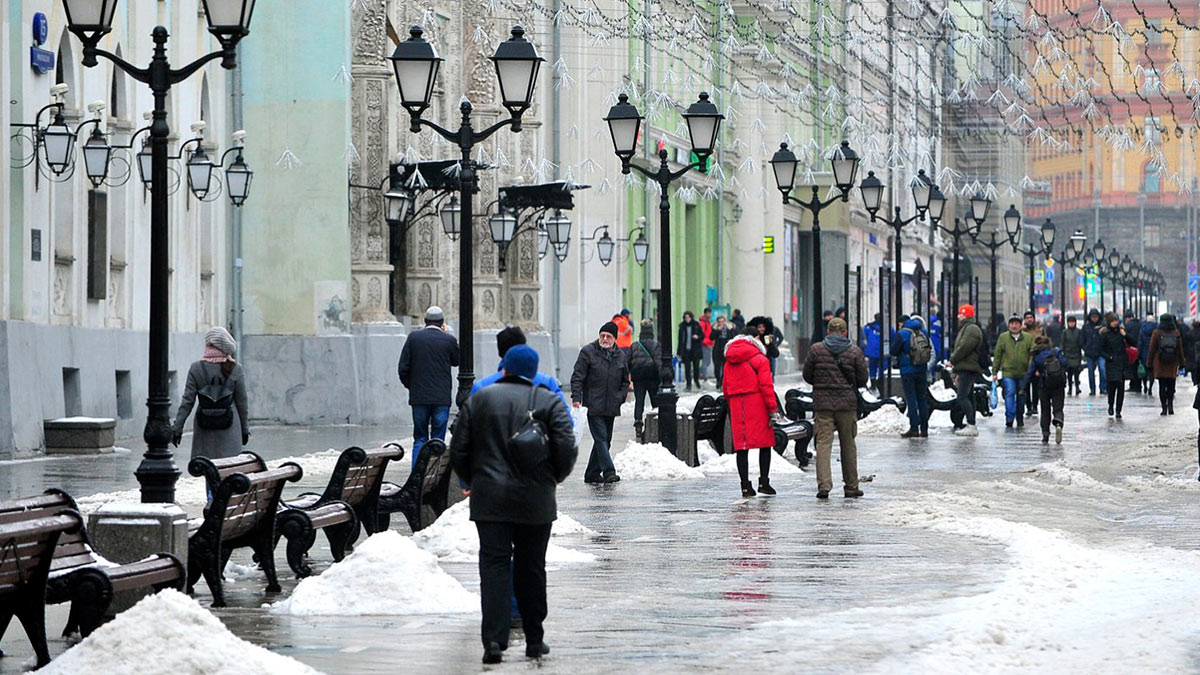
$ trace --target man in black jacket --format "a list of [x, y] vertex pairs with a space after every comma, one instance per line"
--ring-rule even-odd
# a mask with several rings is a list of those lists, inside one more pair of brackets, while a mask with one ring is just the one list
[[[479, 559], [484, 663], [499, 663], [508, 644], [511, 617], [510, 594], [515, 593], [526, 636], [526, 656], [537, 659], [550, 652], [544, 641], [543, 623], [547, 614], [545, 556], [556, 511], [556, 486], [568, 477], [578, 456], [568, 409], [557, 396], [531, 384], [537, 373], [538, 354], [523, 344], [509, 349], [502, 363], [503, 376], [498, 382], [473, 394], [463, 405], [455, 422], [450, 449], [450, 461], [457, 474], [470, 484], [470, 518], [476, 525], [480, 542]], [[511, 446], [509, 440], [520, 431], [530, 414], [546, 431], [544, 448]]]
[[1100, 339], [1099, 332], [1102, 327], [1100, 311], [1093, 307], [1089, 312], [1082, 331], [1082, 347], [1087, 366], [1089, 378], [1089, 396], [1096, 395], [1096, 371], [1099, 370], [1099, 388], [1101, 396], [1107, 394], [1107, 386], [1105, 364], [1100, 351]]
[[571, 395], [573, 408], [586, 407], [589, 429], [593, 439], [593, 445], [584, 476], [585, 483], [614, 483], [620, 481], [609, 452], [615, 420], [627, 395], [630, 379], [629, 368], [624, 354], [615, 347], [617, 327], [611, 320], [601, 327], [598, 339], [582, 348], [575, 364], [571, 380]]
[[452, 385], [451, 368], [459, 366], [459, 347], [456, 339], [447, 332], [442, 309], [432, 305], [425, 313], [425, 328], [409, 335], [405, 341], [398, 365], [399, 379], [408, 390], [413, 422], [413, 440], [412, 466], [416, 466], [417, 457], [427, 440], [432, 437], [444, 441], [449, 415]]

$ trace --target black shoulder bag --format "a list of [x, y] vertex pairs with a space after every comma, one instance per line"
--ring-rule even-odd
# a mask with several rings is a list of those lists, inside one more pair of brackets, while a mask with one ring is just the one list
[[519, 475], [531, 473], [549, 461], [549, 442], [546, 425], [535, 417], [535, 402], [538, 386], [531, 385], [528, 408], [521, 424], [508, 440], [506, 446], [509, 462]]

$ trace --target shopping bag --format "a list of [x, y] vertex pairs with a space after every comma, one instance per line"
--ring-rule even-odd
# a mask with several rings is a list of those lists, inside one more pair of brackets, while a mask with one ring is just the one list
[[573, 425], [573, 430], [576, 446], [582, 445], [584, 435], [588, 427], [587, 422], [587, 415], [582, 407], [577, 407], [571, 406], [571, 413]]
[[998, 405], [997, 381], [993, 380], [990, 383], [989, 404], [991, 409], [996, 409]]

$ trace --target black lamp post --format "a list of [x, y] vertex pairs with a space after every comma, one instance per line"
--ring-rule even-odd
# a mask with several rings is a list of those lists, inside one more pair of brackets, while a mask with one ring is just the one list
[[990, 274], [991, 285], [990, 292], [990, 312], [989, 323], [995, 324], [990, 326], [993, 330], [990, 337], [994, 338], [1001, 326], [993, 321], [998, 313], [999, 315], [997, 294], [998, 258], [998, 250], [1005, 246], [1014, 245], [1020, 232], [1021, 214], [1011, 203], [1002, 218], [1004, 224], [1005, 236], [1003, 240], [998, 240], [998, 233], [995, 229], [991, 233], [990, 241], [980, 241], [976, 236], [973, 242], [989, 250]]
[[[1122, 285], [1122, 294], [1123, 304], [1126, 309], [1130, 309], [1129, 294], [1129, 286], [1131, 282], [1131, 272], [1133, 263], [1128, 254], [1124, 254], [1120, 262]], [[1135, 318], [1138, 316], [1135, 313]]]
[[1062, 322], [1064, 327], [1069, 305], [1069, 300], [1066, 292], [1068, 271], [1081, 261], [1086, 245], [1086, 237], [1081, 229], [1076, 229], [1072, 235], [1064, 244], [1059, 272], [1060, 278], [1061, 308]]
[[798, 161], [794, 153], [783, 142], [770, 160], [778, 188], [782, 194], [784, 205], [791, 203], [810, 210], [813, 221], [812, 231], [813, 265], [813, 312], [815, 324], [814, 337], [819, 340], [824, 338], [825, 326], [821, 318], [823, 310], [821, 252], [819, 213], [837, 200], [847, 202], [858, 170], [859, 158], [847, 141], [843, 141], [831, 158], [835, 184], [841, 194], [822, 201], [818, 195], [818, 185], [811, 186], [811, 197], [807, 202], [790, 194], [794, 187]]
[[1114, 313], [1120, 316], [1121, 312], [1118, 305], [1118, 287], [1120, 284], [1120, 266], [1121, 254], [1115, 249], [1110, 249], [1106, 258], [1105, 269], [1107, 277], [1110, 280], [1112, 288], [1112, 306]]
[[[957, 309], [960, 305], [959, 299], [961, 246], [961, 238], [968, 235], [975, 236], [978, 230], [978, 221], [973, 223], [954, 217], [953, 228], [948, 228], [937, 222], [936, 227], [951, 236], [953, 241], [952, 302], [953, 308], [950, 313], [952, 317], [951, 345], [957, 337], [958, 325], [958, 316]], [[939, 187], [935, 185], [930, 188], [939, 199], [941, 194]], [[979, 221], [986, 217], [987, 207], [980, 205], [982, 216]], [[975, 203], [972, 199], [972, 209], [969, 215], [972, 219], [976, 215], [974, 209]]]
[[[697, 100], [683, 114], [697, 161], [672, 172], [668, 163], [668, 153], [665, 148], [659, 151], [659, 165], [656, 170], [631, 163], [635, 151], [643, 118], [623, 93], [618, 98], [618, 103], [611, 108], [606, 118], [614, 146], [615, 153], [621, 161], [623, 175], [634, 169], [659, 185], [660, 236], [661, 240], [660, 262], [661, 292], [659, 312], [659, 337], [662, 348], [662, 373], [672, 372], [671, 330], [672, 326], [671, 296], [672, 290], [669, 185], [692, 169], [703, 168], [713, 152], [721, 122], [724, 118], [710, 100], [707, 93], [702, 92]], [[678, 398], [672, 378], [665, 378], [658, 393], [660, 442], [672, 453], [677, 451], [676, 405]]]
[[894, 218], [878, 217], [884, 186], [871, 170], [860, 184], [860, 190], [866, 209], [869, 213], [871, 222], [879, 220], [894, 230], [894, 280], [893, 285], [895, 300], [893, 316], [900, 316], [903, 312], [903, 275], [901, 267], [902, 252], [901, 231], [904, 226], [924, 217], [927, 212], [932, 222], [936, 223], [940, 220], [946, 201], [942, 198], [932, 200], [931, 182], [923, 170], [919, 170], [912, 183], [912, 189], [916, 211], [914, 215], [906, 219], [901, 218], [901, 209], [899, 205], [894, 206]]
[[[472, 126], [472, 104], [465, 100], [460, 104], [461, 122], [459, 130], [451, 131], [420, 117], [429, 106], [435, 81], [441, 62], [432, 45], [423, 38], [423, 28], [414, 25], [410, 30], [410, 38], [399, 44], [391, 57], [403, 107], [409, 111], [411, 120], [410, 130], [417, 134], [425, 125], [460, 148], [462, 155], [459, 165], [460, 199], [457, 203], [459, 222], [457, 236], [461, 238], [459, 262], [459, 318], [460, 362], [456, 402], [460, 407], [468, 396], [474, 381], [473, 316], [473, 195], [479, 191], [478, 164], [470, 157], [474, 146], [490, 137], [502, 128], [511, 127], [513, 132], [521, 132], [521, 116], [530, 106], [539, 69], [543, 59], [537, 55], [535, 47], [525, 39], [523, 27], [513, 26], [510, 38], [501, 44], [492, 58], [501, 89], [502, 104], [511, 115], [478, 133]], [[453, 228], [446, 223], [447, 211], [444, 207], [441, 214], [448, 235]]]
[[186, 79], [210, 61], [221, 58], [223, 68], [236, 68], [236, 45], [248, 32], [254, 0], [203, 0], [210, 33], [220, 41], [222, 49], [206, 55], [179, 69], [171, 68], [167, 55], [168, 31], [162, 26], [155, 27], [152, 34], [155, 47], [150, 65], [146, 68], [135, 67], [118, 56], [97, 47], [99, 40], [110, 31], [118, 0], [63, 0], [69, 28], [83, 43], [83, 66], [92, 68], [98, 64], [97, 56], [102, 56], [131, 77], [149, 86], [155, 101], [150, 132], [151, 235], [149, 349], [149, 379], [148, 416], [143, 438], [149, 446], [135, 474], [141, 486], [142, 502], [174, 502], [174, 487], [180, 473], [168, 448], [172, 435], [168, 389], [169, 355], [169, 239], [167, 148], [170, 131], [167, 121], [166, 99], [172, 87]]
[[1098, 239], [1096, 243], [1093, 245], [1091, 254], [1092, 266], [1097, 276], [1101, 307], [1100, 311], [1102, 318], [1105, 313], [1104, 284], [1106, 247], [1103, 243], [1102, 239]]
[[1036, 315], [1036, 288], [1035, 275], [1037, 258], [1045, 256], [1049, 256], [1053, 246], [1055, 237], [1055, 226], [1048, 217], [1040, 228], [1040, 241], [1036, 245], [1033, 241], [1028, 242], [1025, 249], [1019, 251], [1028, 258], [1029, 274], [1029, 311]]

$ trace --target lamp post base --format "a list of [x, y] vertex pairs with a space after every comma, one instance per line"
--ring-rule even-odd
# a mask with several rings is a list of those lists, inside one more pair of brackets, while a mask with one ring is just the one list
[[678, 456], [677, 415], [677, 409], [678, 395], [672, 383], [658, 391], [655, 398], [658, 409], [659, 429], [659, 442], [673, 455]]

